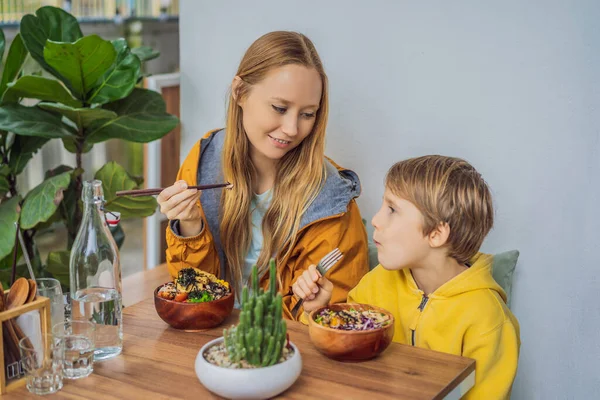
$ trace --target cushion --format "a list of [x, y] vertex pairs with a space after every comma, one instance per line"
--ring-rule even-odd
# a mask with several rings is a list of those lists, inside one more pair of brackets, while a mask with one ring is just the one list
[[[372, 239], [372, 237], [368, 237], [368, 256], [369, 270], [373, 269], [379, 264], [378, 259], [377, 248]], [[362, 221], [366, 229], [367, 223], [366, 218], [365, 220], [363, 217]]]
[[516, 267], [517, 261], [520, 253], [517, 249], [493, 255], [492, 275], [495, 280], [504, 290], [507, 296], [507, 304], [510, 309], [511, 297], [513, 278], [513, 274]]
[[372, 239], [368, 239], [368, 254], [369, 270], [371, 270], [375, 268], [379, 263], [378, 258], [378, 253], [377, 248]]

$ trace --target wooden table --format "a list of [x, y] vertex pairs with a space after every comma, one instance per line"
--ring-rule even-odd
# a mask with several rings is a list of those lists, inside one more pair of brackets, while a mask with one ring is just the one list
[[[207, 391], [199, 382], [194, 371], [194, 360], [201, 346], [210, 340], [222, 335], [222, 328], [237, 322], [237, 311], [220, 327], [202, 332], [183, 332], [170, 328], [156, 314], [151, 296], [154, 288], [167, 280], [166, 271], [151, 270], [140, 274], [134, 279], [124, 281], [124, 302], [134, 302], [145, 296], [139, 303], [127, 306], [124, 311], [124, 351], [120, 357], [94, 364], [94, 372], [90, 377], [75, 381], [65, 380], [63, 389], [55, 395], [46, 396], [50, 399], [203, 399], [218, 398]], [[303, 370], [299, 379], [281, 398], [299, 399], [316, 398], [341, 399], [457, 399], [473, 386], [475, 362], [469, 359], [393, 343], [380, 357], [369, 361], [357, 363], [342, 363], [331, 360], [321, 355], [311, 344], [306, 327], [300, 323], [288, 321], [289, 338], [300, 348], [303, 361]], [[30, 399], [38, 398], [22, 388], [1, 397], [1, 399]], [[144, 291], [128, 289], [137, 280], [136, 287], [144, 287]]]
[[123, 306], [126, 307], [136, 304], [146, 299], [151, 299], [155, 288], [171, 280], [165, 264], [161, 264], [155, 268], [145, 271], [139, 272], [122, 279], [122, 294]]

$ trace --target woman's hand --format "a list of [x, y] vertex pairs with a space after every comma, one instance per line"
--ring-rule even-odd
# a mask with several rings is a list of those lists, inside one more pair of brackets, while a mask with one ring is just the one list
[[180, 220], [180, 232], [182, 236], [187, 237], [198, 235], [202, 228], [202, 222], [200, 209], [196, 203], [202, 193], [196, 189], [188, 189], [188, 184], [184, 181], [177, 181], [171, 186], [164, 189], [157, 197], [157, 201], [160, 206], [160, 212], [164, 214], [170, 220]]
[[296, 281], [292, 286], [293, 293], [299, 298], [304, 299], [303, 306], [305, 312], [310, 312], [320, 307], [328, 305], [332, 297], [333, 283], [326, 278], [321, 276], [317, 270], [315, 265], [311, 265]]

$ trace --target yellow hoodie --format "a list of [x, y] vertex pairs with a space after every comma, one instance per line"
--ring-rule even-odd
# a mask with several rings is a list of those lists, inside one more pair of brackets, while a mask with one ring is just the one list
[[446, 283], [427, 296], [418, 288], [410, 270], [388, 271], [380, 265], [363, 277], [359, 284], [349, 293], [348, 302], [365, 303], [388, 309], [395, 316], [395, 342], [476, 359], [476, 385], [465, 395], [464, 399], [509, 399], [512, 385], [516, 375], [520, 344], [519, 323], [506, 305], [506, 295], [490, 274], [493, 256], [479, 253], [471, 261], [471, 267]]

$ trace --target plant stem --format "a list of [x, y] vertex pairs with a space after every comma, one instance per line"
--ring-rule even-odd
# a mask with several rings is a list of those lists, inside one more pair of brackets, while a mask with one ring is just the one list
[[11, 197], [13, 197], [17, 196], [18, 193], [16, 187], [16, 176], [12, 174], [7, 175], [7, 179], [9, 184], [9, 191], [11, 195]]
[[8, 158], [7, 153], [4, 148], [4, 144], [2, 144], [2, 145], [0, 148], [0, 154], [2, 158], [2, 164], [4, 164], [8, 165]]
[[19, 222], [17, 222], [16, 227], [15, 241], [13, 253], [13, 263], [12, 268], [11, 285], [11, 287], [16, 279], [17, 258], [17, 257], [19, 242], [18, 235], [20, 227]]
[[22, 231], [25, 244], [25, 249], [30, 259], [34, 269], [39, 269], [41, 266], [41, 261], [39, 252], [35, 243], [34, 237], [37, 231], [33, 229], [28, 230]]
[[[2, 142], [0, 148], [0, 155], [2, 158], [2, 164], [8, 165], [9, 161], [8, 156], [8, 152], [6, 148], [6, 139], [7, 133], [2, 130]], [[16, 189], [16, 175], [12, 174], [8, 174], [7, 179], [9, 186], [9, 192], [11, 195], [11, 197], [15, 197], [18, 193]]]
[[[79, 199], [81, 198], [83, 183], [83, 174], [78, 174], [76, 178], [76, 190], [75, 209], [74, 230], [76, 231], [81, 221], [82, 215], [82, 211], [79, 203]], [[83, 142], [83, 133], [84, 132], [80, 131], [80, 135], [81, 139], [76, 140], [76, 167], [78, 170], [82, 170], [82, 156], [84, 143]]]

